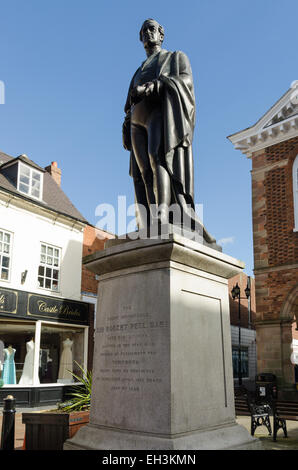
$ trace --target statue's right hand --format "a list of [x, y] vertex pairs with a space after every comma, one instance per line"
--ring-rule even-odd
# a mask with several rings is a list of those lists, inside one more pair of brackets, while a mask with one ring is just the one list
[[141, 99], [145, 96], [146, 88], [144, 85], [141, 85], [136, 87], [131, 90], [131, 98], [134, 103], [134, 101], [138, 101]]
[[144, 95], [146, 90], [146, 86], [144, 85], [140, 85], [142, 86], [137, 86], [136, 89], [136, 93], [138, 97], [140, 97]]

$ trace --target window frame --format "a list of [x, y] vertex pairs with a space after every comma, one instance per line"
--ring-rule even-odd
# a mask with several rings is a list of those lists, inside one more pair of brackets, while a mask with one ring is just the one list
[[[51, 292], [56, 293], [60, 292], [61, 274], [61, 262], [62, 248], [51, 244], [46, 242], [40, 242], [39, 260], [37, 274], [37, 280], [38, 288]], [[54, 270], [58, 271], [57, 289], [53, 289], [53, 281], [57, 281], [53, 276], [53, 272]], [[46, 279], [50, 279], [51, 283], [51, 287], [45, 287]], [[53, 264], [48, 264], [46, 259], [51, 257], [53, 261]], [[52, 270], [51, 276], [47, 276], [47, 268]], [[44, 282], [42, 287], [39, 282], [39, 278], [43, 278]], [[54, 255], [48, 254], [48, 249], [52, 249]], [[46, 261], [44, 262], [41, 261], [42, 255], [45, 255]], [[42, 246], [46, 246], [46, 251], [44, 254], [42, 251]], [[58, 259], [58, 265], [56, 266], [54, 265], [54, 259]], [[44, 274], [40, 274], [40, 268], [44, 268]], [[55, 250], [58, 250], [59, 255], [55, 257]]]
[[[33, 198], [37, 200], [42, 200], [43, 188], [43, 173], [40, 171], [22, 162], [19, 162], [18, 172], [17, 183], [17, 187], [19, 192], [29, 197]], [[39, 196], [32, 194], [33, 186], [33, 172], [34, 172], [40, 176], [40, 187]], [[28, 184], [21, 181], [21, 172], [22, 168], [24, 168], [29, 171], [29, 182]], [[27, 185], [29, 189], [28, 193], [27, 193], [19, 188], [21, 184]]]
[[[0, 282], [10, 282], [11, 278], [12, 262], [12, 258], [13, 238], [13, 233], [5, 229], [1, 228], [0, 227], [0, 232], [4, 233], [2, 234], [3, 239], [1, 241], [0, 239], [0, 244], [4, 244], [4, 243], [8, 245], [9, 245], [9, 253], [4, 253], [3, 249], [0, 252]], [[2, 265], [2, 262], [3, 256], [9, 258], [9, 265], [7, 269], [7, 267]], [[3, 268], [8, 270], [8, 278], [6, 279], [2, 279], [2, 270]], [[5, 243], [4, 240], [4, 235], [6, 234], [10, 236], [10, 241], [9, 243]]]

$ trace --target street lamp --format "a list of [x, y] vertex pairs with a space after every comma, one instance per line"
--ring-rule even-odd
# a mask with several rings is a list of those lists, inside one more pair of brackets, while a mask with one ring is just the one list
[[[236, 283], [231, 292], [233, 300], [237, 299], [238, 297], [238, 323], [239, 327], [238, 332], [238, 379], [239, 387], [242, 386], [242, 377], [241, 356], [241, 314], [240, 310], [241, 302], [240, 304], [241, 298], [241, 293], [240, 288], [237, 283]], [[245, 290], [245, 294], [247, 299], [251, 298], [250, 297], [250, 287], [248, 282]]]

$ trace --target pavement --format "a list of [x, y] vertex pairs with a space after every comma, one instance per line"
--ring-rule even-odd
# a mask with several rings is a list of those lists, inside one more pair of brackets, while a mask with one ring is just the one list
[[[287, 431], [288, 437], [286, 438], [284, 437], [284, 433], [282, 429], [278, 430], [276, 441], [277, 442], [273, 442], [272, 434], [271, 436], [269, 436], [267, 428], [264, 426], [257, 427], [254, 436], [255, 437], [260, 439], [263, 445], [264, 450], [281, 450], [285, 451], [292, 450], [298, 450], [298, 422], [296, 421], [287, 420], [286, 423], [287, 427]], [[243, 426], [250, 432], [251, 420], [250, 416], [236, 416], [237, 423]], [[273, 432], [273, 419], [274, 418], [270, 417], [270, 421], [272, 430]]]
[[[261, 426], [256, 429], [255, 436], [261, 440], [264, 450], [281, 450], [285, 451], [292, 450], [298, 450], [298, 421], [291, 421], [287, 420], [287, 425], [288, 437], [284, 439], [284, 434], [282, 430], [279, 430], [277, 436], [277, 441], [273, 442], [272, 436], [268, 436], [267, 427]], [[53, 407], [42, 407], [38, 408], [26, 408], [18, 410], [15, 416], [15, 450], [23, 450], [25, 430], [25, 425], [22, 424], [22, 412], [39, 411], [49, 409], [53, 409]], [[237, 416], [236, 419], [237, 423], [245, 427], [250, 433], [250, 416]], [[0, 431], [2, 428], [2, 413], [0, 416]], [[271, 419], [271, 425], [273, 430], [272, 416]]]

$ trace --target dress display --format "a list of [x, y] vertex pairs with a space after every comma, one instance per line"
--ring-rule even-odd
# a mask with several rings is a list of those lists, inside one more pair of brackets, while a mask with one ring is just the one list
[[3, 366], [2, 375], [1, 377], [4, 382], [5, 386], [7, 384], [16, 384], [16, 371], [14, 359], [15, 354], [16, 350], [13, 348], [9, 346], [9, 347], [4, 349], [4, 362]]
[[73, 367], [73, 360], [72, 349], [73, 341], [68, 338], [67, 339], [63, 341], [63, 348], [61, 356], [58, 376], [58, 380], [59, 380], [63, 379], [68, 381], [72, 381], [73, 377], [72, 375]]
[[35, 345], [33, 340], [32, 340], [26, 343], [26, 345], [27, 353], [25, 357], [24, 365], [21, 377], [19, 381], [19, 384], [24, 385], [32, 385], [33, 383], [34, 361], [34, 353]]

